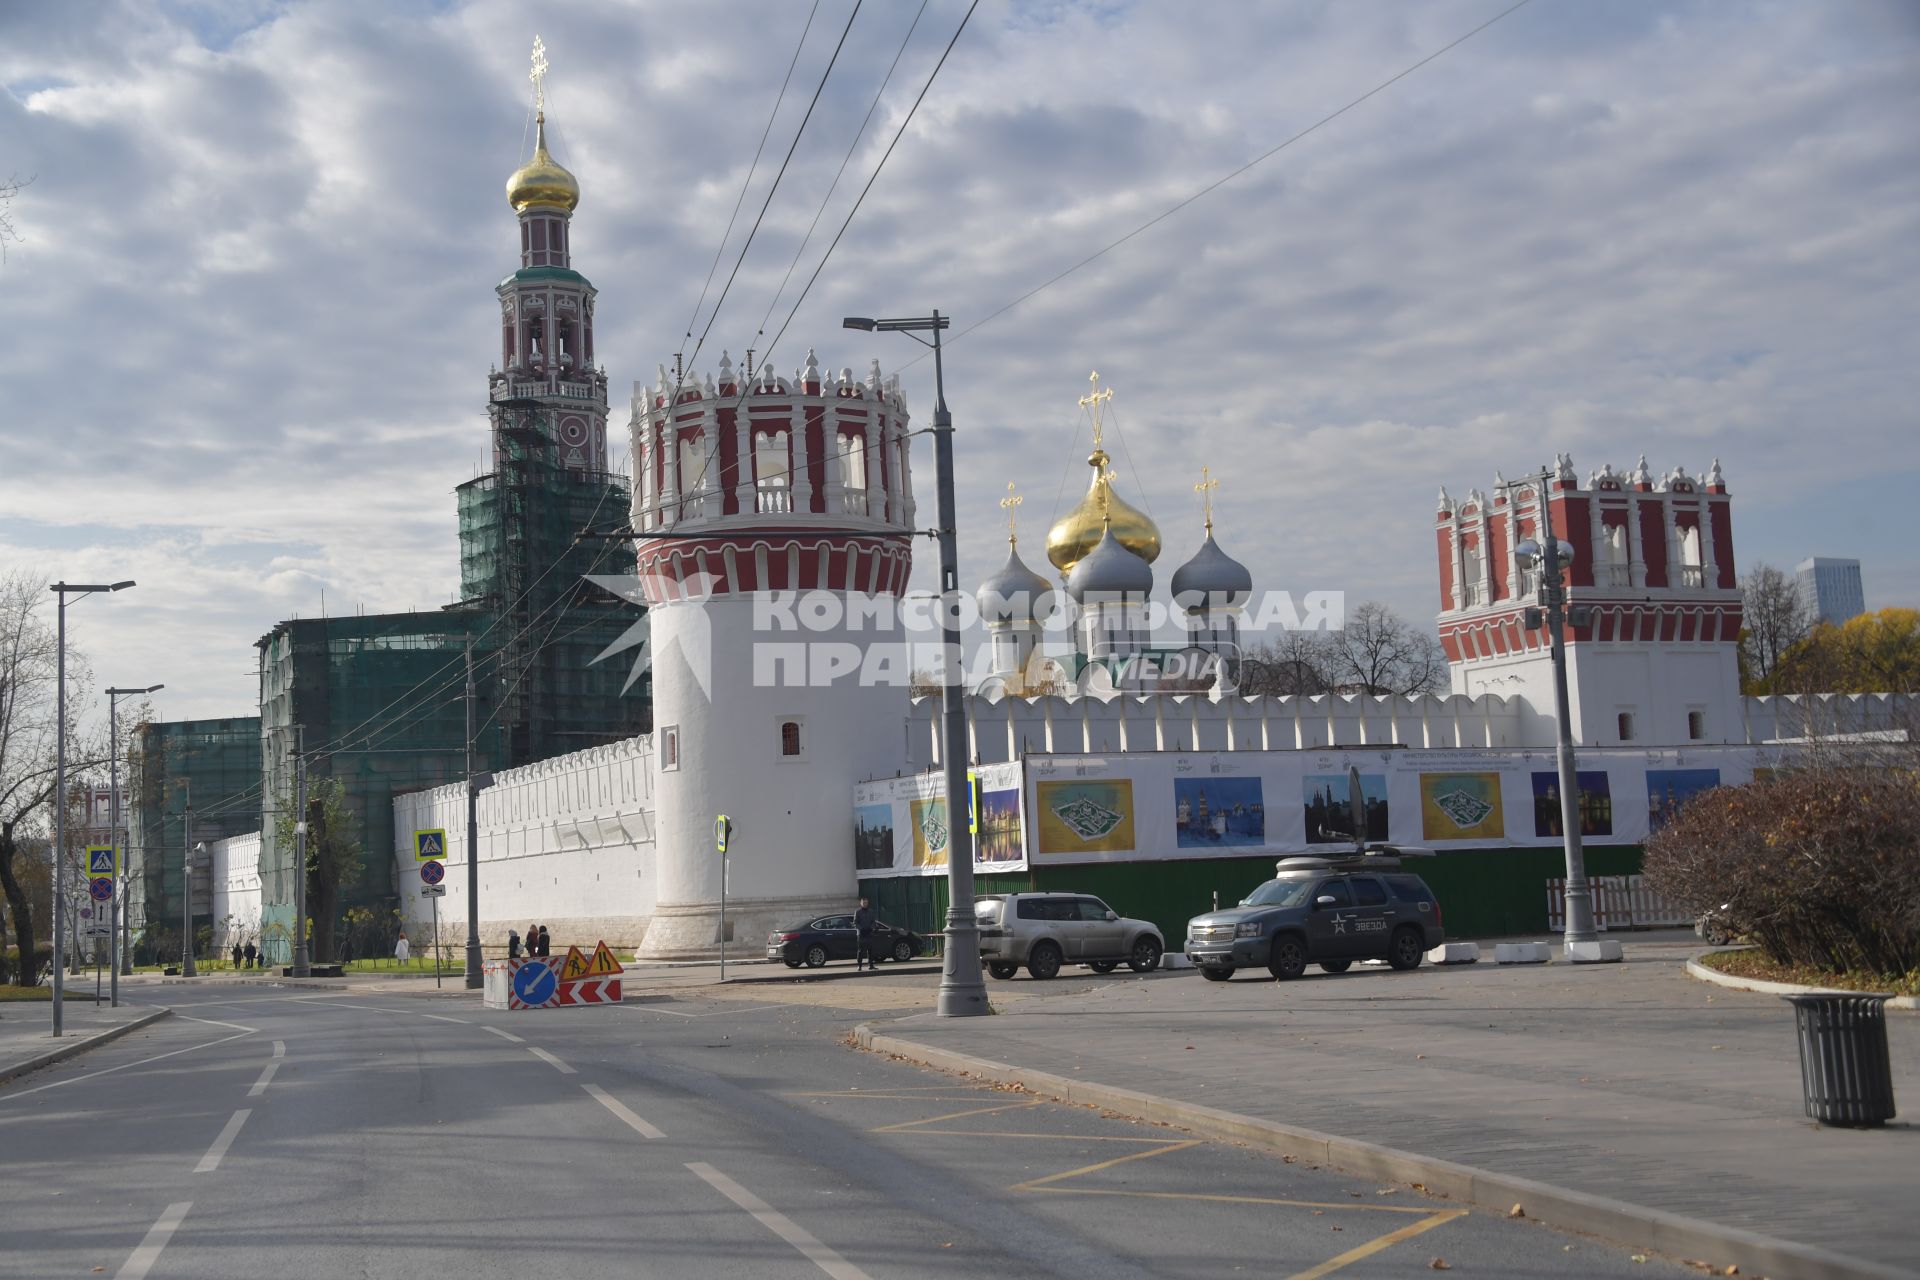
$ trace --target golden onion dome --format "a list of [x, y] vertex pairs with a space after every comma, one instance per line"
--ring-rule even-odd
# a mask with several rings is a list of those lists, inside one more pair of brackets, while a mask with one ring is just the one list
[[1047, 558], [1063, 574], [1067, 574], [1100, 543], [1109, 526], [1115, 541], [1149, 564], [1161, 554], [1161, 534], [1152, 520], [1113, 492], [1108, 454], [1097, 446], [1087, 460], [1095, 472], [1086, 495], [1079, 504], [1054, 523], [1047, 536]]
[[534, 205], [557, 206], [572, 211], [577, 205], [580, 193], [578, 182], [570, 172], [553, 160], [547, 148], [544, 133], [544, 111], [537, 115], [536, 149], [529, 163], [516, 171], [507, 181], [506, 190], [509, 201], [517, 212]]

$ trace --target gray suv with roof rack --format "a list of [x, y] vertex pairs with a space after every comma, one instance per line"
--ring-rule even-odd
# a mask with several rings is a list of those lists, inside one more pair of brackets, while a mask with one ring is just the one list
[[1262, 884], [1235, 908], [1212, 911], [1188, 921], [1184, 953], [1209, 981], [1226, 981], [1241, 968], [1265, 968], [1278, 980], [1301, 977], [1310, 962], [1330, 973], [1343, 973], [1357, 960], [1381, 958], [1400, 971], [1417, 968], [1425, 952], [1445, 942], [1441, 907], [1422, 877], [1402, 869], [1400, 857], [1367, 853], [1340, 857], [1289, 857], [1278, 860], [1275, 878]]

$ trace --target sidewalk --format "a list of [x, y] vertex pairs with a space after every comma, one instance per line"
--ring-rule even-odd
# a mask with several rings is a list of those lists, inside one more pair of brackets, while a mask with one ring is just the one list
[[[921, 1016], [872, 1026], [882, 1048], [925, 1046], [1082, 1082], [1091, 1082], [1369, 1143], [1865, 1259], [1906, 1273], [1915, 1268], [1914, 1195], [1920, 1184], [1920, 1126], [1905, 1118], [1879, 1131], [1822, 1129], [1803, 1116], [1793, 1013], [1778, 997], [1719, 988], [1685, 977], [1684, 962], [1698, 944], [1628, 941], [1626, 965], [1471, 966], [1393, 974], [1370, 968], [1281, 985], [1248, 976], [1217, 985], [1185, 971], [1096, 985], [1086, 995], [999, 1003], [1002, 1017], [948, 1022]], [[1920, 1117], [1920, 1016], [1894, 1012], [1888, 1017], [1897, 1099], [1906, 1117]], [[1025, 983], [988, 983], [990, 993]]]
[[91, 1001], [67, 1000], [63, 1008], [63, 1035], [56, 1040], [51, 1033], [51, 1002], [11, 1001], [0, 1004], [0, 1084], [28, 1071], [70, 1057], [135, 1030], [166, 1015], [169, 1010], [124, 1003], [117, 1010], [104, 1003], [97, 1008]]

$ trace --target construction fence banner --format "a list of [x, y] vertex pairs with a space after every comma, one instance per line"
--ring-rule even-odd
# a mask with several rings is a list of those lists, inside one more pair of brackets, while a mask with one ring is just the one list
[[[1349, 768], [1359, 770], [1366, 839], [1446, 849], [1559, 846], [1564, 836], [1557, 757], [1552, 750], [1427, 750], [1354, 748], [1328, 751], [1166, 752], [1033, 756], [1006, 764], [976, 767], [984, 800], [976, 869], [994, 871], [1070, 863], [1176, 860], [1330, 852], [1352, 840]], [[1604, 845], [1639, 845], [1695, 795], [1723, 783], [1741, 783], [1778, 764], [1773, 749], [1745, 746], [1704, 746], [1660, 749], [1592, 748], [1575, 751], [1575, 817], [1586, 842]], [[943, 776], [931, 773], [862, 784], [854, 792], [856, 861], [862, 876], [944, 875], [946, 831]]]

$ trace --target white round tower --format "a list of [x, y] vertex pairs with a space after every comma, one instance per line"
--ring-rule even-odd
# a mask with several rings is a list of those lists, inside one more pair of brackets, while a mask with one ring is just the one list
[[726, 898], [730, 942], [756, 944], [769, 930], [830, 908], [851, 909], [855, 887], [852, 794], [854, 784], [897, 768], [903, 749], [911, 667], [897, 612], [910, 570], [913, 517], [906, 410], [896, 377], [883, 380], [876, 360], [866, 380], [823, 377], [810, 351], [806, 366], [790, 381], [765, 368], [737, 370], [724, 355], [715, 376], [674, 381], [662, 367], [656, 387], [635, 387], [631, 423], [638, 568], [649, 606], [654, 700], [658, 897], [643, 956], [706, 955], [721, 942], [721, 866], [714, 822], [723, 813], [733, 821]]

